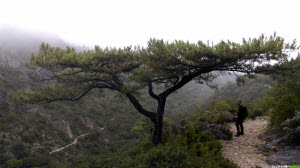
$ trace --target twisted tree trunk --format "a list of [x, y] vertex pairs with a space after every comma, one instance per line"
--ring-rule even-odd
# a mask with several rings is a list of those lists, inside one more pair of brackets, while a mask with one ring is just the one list
[[161, 143], [162, 142], [163, 124], [163, 119], [164, 111], [166, 100], [166, 98], [159, 98], [158, 102], [157, 115], [156, 119], [153, 121], [154, 125], [153, 140], [152, 139], [153, 144], [157, 145]]

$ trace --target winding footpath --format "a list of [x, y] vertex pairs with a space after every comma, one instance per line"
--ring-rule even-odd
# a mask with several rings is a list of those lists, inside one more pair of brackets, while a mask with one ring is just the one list
[[[259, 150], [258, 150], [256, 146], [265, 143], [265, 141], [257, 137], [265, 132], [268, 126], [269, 122], [269, 117], [258, 117], [254, 120], [249, 119], [244, 122], [244, 129], [245, 135], [238, 137], [233, 137], [233, 139], [228, 141], [222, 140], [223, 147], [222, 152], [223, 156], [234, 162], [241, 168], [268, 168], [272, 167], [265, 162], [266, 156]], [[229, 126], [234, 135], [236, 134], [236, 130], [235, 123], [231, 123], [227, 125]]]
[[[89, 133], [87, 133], [80, 135], [75, 138], [73, 142], [65, 146], [54, 150], [48, 153], [51, 154], [52, 154], [63, 150], [73, 145], [76, 145], [78, 141], [78, 138], [85, 136], [91, 133], [90, 131]], [[99, 131], [101, 131], [105, 129], [106, 127], [107, 126], [100, 128]]]

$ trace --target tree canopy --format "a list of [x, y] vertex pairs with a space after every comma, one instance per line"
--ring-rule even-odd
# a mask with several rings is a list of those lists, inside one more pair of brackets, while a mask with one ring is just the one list
[[[151, 39], [146, 47], [128, 47], [116, 49], [117, 48], [101, 48], [97, 46], [92, 50], [77, 52], [71, 48], [64, 49], [52, 47], [46, 44], [42, 44], [38, 55], [33, 55], [28, 66], [33, 71], [32, 78], [41, 82], [39, 86], [33, 88], [20, 90], [15, 97], [15, 99], [31, 103], [59, 101], [62, 100], [75, 101], [80, 99], [92, 91], [96, 91], [102, 93], [106, 89], [116, 91], [125, 95], [139, 112], [145, 116], [151, 119], [155, 126], [153, 137], [153, 143], [157, 144], [161, 142], [163, 118], [164, 110], [167, 97], [192, 80], [198, 80], [196, 82], [209, 84], [215, 77], [214, 72], [237, 72], [237, 75], [253, 76], [256, 73], [271, 74], [275, 74], [283, 70], [289, 70], [296, 67], [291, 67], [287, 66], [289, 53], [297, 49], [296, 42], [290, 43], [285, 43], [283, 38], [279, 37], [275, 34], [269, 37], [263, 35], [258, 38], [243, 39], [242, 43], [237, 43], [229, 41], [222, 41], [215, 45], [203, 42], [193, 43], [182, 41], [167, 42], [163, 40]], [[143, 93], [145, 87], [150, 96], [157, 101], [157, 111], [155, 112], [145, 109], [138, 100], [139, 94]]]

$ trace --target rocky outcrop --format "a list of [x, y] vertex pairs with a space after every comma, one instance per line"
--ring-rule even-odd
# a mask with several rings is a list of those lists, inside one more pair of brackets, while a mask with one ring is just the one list
[[259, 149], [267, 153], [280, 151], [290, 145], [299, 145], [300, 143], [300, 112], [298, 111], [297, 111], [295, 116], [291, 119], [287, 119], [286, 121], [281, 124], [281, 129], [280, 127], [276, 127], [270, 130], [260, 138], [265, 139], [266, 139], [267, 143], [260, 146], [259, 145]]
[[283, 137], [277, 138], [268, 143], [264, 144], [261, 144], [257, 146], [258, 149], [268, 154], [269, 153], [270, 153], [278, 151], [278, 146], [286, 141], [287, 137], [285, 136]]
[[95, 127], [94, 123], [91, 121], [91, 119], [80, 116], [80, 118], [79, 118], [83, 125], [88, 128], [90, 129], [94, 129]]
[[177, 124], [176, 127], [179, 134], [184, 134], [185, 130], [188, 128], [188, 124], [186, 120], [181, 120], [183, 121], [179, 121], [181, 122]]
[[234, 122], [235, 121], [235, 117], [232, 113], [228, 112], [225, 112], [225, 122], [227, 123]]
[[39, 107], [37, 106], [31, 105], [27, 105], [23, 107], [25, 108], [27, 113], [33, 115], [37, 113], [38, 111], [39, 113]]
[[269, 142], [260, 146], [259, 145], [259, 149], [271, 155], [266, 158], [266, 162], [272, 165], [299, 165], [300, 163], [300, 147], [298, 146], [300, 142], [300, 112], [298, 111], [297, 111], [295, 116], [291, 119], [287, 119], [286, 121], [281, 124], [283, 131], [279, 128], [274, 128], [271, 130], [269, 132], [264, 138], [268, 140]]
[[198, 130], [201, 131], [208, 131], [212, 133], [217, 139], [230, 140], [232, 138], [232, 134], [229, 129], [228, 130], [225, 126], [217, 124], [213, 124], [201, 123], [200, 125], [199, 123]]
[[110, 142], [110, 139], [106, 137], [104, 137], [102, 141], [102, 143], [107, 144], [111, 143]]
[[61, 121], [57, 121], [53, 123], [54, 128], [57, 130], [61, 131], [65, 134], [70, 138], [73, 138], [73, 135], [69, 125], [69, 122], [64, 120], [59, 120]]
[[280, 125], [283, 127], [283, 132], [284, 130], [286, 137], [287, 135], [287, 143], [290, 144], [300, 145], [300, 111], [296, 111], [295, 113], [296, 113], [294, 117], [290, 119], [288, 119]]
[[5, 79], [0, 73], [0, 79], [3, 80]]
[[275, 154], [272, 155], [267, 157], [266, 162], [270, 164], [271, 165], [300, 165], [300, 149], [295, 147], [289, 146], [291, 147], [286, 147], [286, 148], [281, 150]]

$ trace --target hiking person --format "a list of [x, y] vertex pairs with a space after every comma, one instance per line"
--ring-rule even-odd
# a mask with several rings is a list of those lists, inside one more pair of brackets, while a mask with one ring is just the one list
[[238, 113], [236, 117], [236, 122], [237, 134], [235, 136], [237, 137], [241, 135], [244, 135], [244, 131], [243, 124], [244, 119], [248, 116], [248, 111], [246, 107], [242, 105], [242, 101], [240, 99], [237, 103], [238, 107]]

